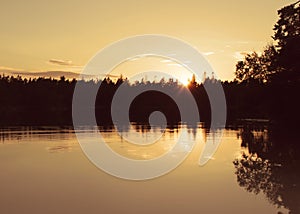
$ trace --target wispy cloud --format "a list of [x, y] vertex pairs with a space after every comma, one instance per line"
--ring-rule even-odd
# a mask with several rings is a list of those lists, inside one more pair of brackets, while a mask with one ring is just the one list
[[130, 62], [132, 61], [136, 61], [140, 59], [140, 57], [133, 57], [135, 58], [130, 58], [126, 60]]
[[240, 41], [236, 41], [237, 44], [249, 44], [251, 42], [253, 43], [253, 41]]
[[54, 59], [50, 59], [48, 62], [48, 63], [56, 65], [67, 66], [74, 66], [73, 62], [70, 60], [66, 60]]
[[4, 74], [5, 75], [10, 75], [15, 76], [19, 75], [25, 78], [29, 78], [46, 77], [59, 78], [64, 75], [67, 79], [71, 79], [75, 78], [76, 79], [80, 78], [89, 79], [102, 79], [105, 77], [116, 78], [120, 77], [118, 75], [108, 74], [86, 74], [79, 72], [79, 73], [66, 70], [48, 71], [32, 71], [10, 67], [0, 66], [0, 75]]
[[140, 58], [151, 56], [150, 54], [142, 54], [140, 55], [139, 55], [126, 59], [126, 61], [134, 61], [142, 59]]
[[74, 71], [79, 73], [83, 70], [84, 66], [74, 64], [71, 60], [52, 59], [51, 59], [47, 61], [48, 64], [55, 65], [59, 67], [59, 70], [65, 70], [69, 71], [74, 72]]
[[171, 66], [183, 67], [183, 65], [175, 63], [170, 63], [166, 65]]
[[168, 59], [164, 59], [160, 61], [163, 63], [167, 63], [174, 62], [172, 60]]
[[2, 73], [6, 73], [19, 72], [23, 72], [24, 70], [23, 69], [15, 68], [10, 67], [0, 66], [0, 72]]
[[233, 57], [238, 60], [243, 60], [244, 58], [247, 54], [247, 52], [243, 51], [236, 51], [235, 53], [234, 51]]
[[207, 56], [215, 54], [215, 52], [211, 52], [213, 51], [209, 52], [204, 52], [203, 55]]

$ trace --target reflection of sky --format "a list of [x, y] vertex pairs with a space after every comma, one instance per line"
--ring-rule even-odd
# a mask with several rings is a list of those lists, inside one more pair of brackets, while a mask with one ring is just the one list
[[[190, 145], [194, 142], [198, 141], [199, 143], [202, 142], [202, 138], [201, 134], [195, 137], [184, 125], [183, 127], [176, 131], [168, 129], [162, 133], [160, 129], [151, 129], [144, 132], [138, 131], [133, 127], [128, 131], [130, 132], [120, 133], [122, 136], [127, 135], [132, 132], [131, 136], [136, 140], [135, 142], [143, 141], [143, 143], [148, 142], [153, 142], [152, 144], [146, 145], [141, 145], [133, 144], [124, 140], [116, 133], [112, 136], [111, 134], [107, 133], [102, 134], [105, 140], [112, 149], [116, 152], [123, 156], [133, 159], [151, 159], [156, 158], [163, 155], [173, 148], [178, 140], [180, 145], [174, 153], [178, 152], [189, 151], [191, 149]], [[156, 142], [152, 140], [160, 137]]]
[[[212, 138], [205, 129], [199, 126], [194, 129], [186, 129], [184, 136], [186, 140], [195, 140], [196, 144], [189, 156], [178, 168], [166, 175], [159, 178], [147, 181], [135, 182], [115, 178], [98, 169], [85, 157], [78, 144], [74, 133], [68, 129], [62, 132], [44, 129], [42, 133], [25, 129], [1, 130], [0, 132], [2, 139], [0, 146], [0, 188], [4, 194], [0, 194], [1, 209], [12, 211], [6, 213], [35, 213], [37, 209], [46, 214], [55, 213], [58, 209], [66, 213], [84, 213], [88, 209], [101, 214], [104, 210], [110, 213], [155, 213], [155, 210], [161, 210], [165, 213], [185, 213], [188, 208], [189, 213], [240, 213], [242, 209], [244, 214], [253, 214], [253, 206], [257, 212], [271, 214], [279, 211], [276, 207], [268, 202], [263, 194], [254, 196], [246, 192], [237, 184], [233, 160], [241, 154], [241, 140], [237, 138], [237, 130], [225, 130], [222, 142], [213, 159], [201, 168], [198, 164], [199, 157], [205, 144], [201, 140], [206, 138]], [[138, 150], [137, 146], [124, 142], [114, 130], [101, 128], [102, 132], [112, 149], [131, 158], [142, 159], [149, 159], [156, 155], [162, 154], [172, 146], [172, 142], [178, 138], [180, 130], [168, 128], [158, 143], [152, 146], [152, 150]], [[84, 127], [79, 131], [88, 138], [89, 134], [94, 133], [96, 128]], [[137, 129], [133, 126], [128, 129], [146, 136], [147, 129]], [[70, 150], [62, 150], [68, 146], [73, 148]], [[18, 138], [13, 137], [18, 132]], [[161, 205], [168, 204], [167, 208]], [[58, 152], [52, 152], [55, 148]], [[285, 214], [286, 210], [281, 209]]]
[[[121, 155], [132, 159], [143, 160], [156, 158], [166, 153], [173, 148], [177, 141], [179, 141], [179, 146], [174, 153], [176, 156], [176, 152], [191, 151], [193, 143], [198, 144], [202, 144], [207, 140], [211, 141], [211, 134], [199, 125], [199, 127], [189, 128], [185, 125], [175, 126], [175, 128], [168, 128], [165, 130], [155, 126], [151, 128], [144, 125], [133, 124], [119, 133], [112, 127], [99, 127], [102, 136], [107, 144], [116, 152]], [[26, 127], [22, 128], [13, 128], [1, 129], [0, 134], [1, 140], [3, 144], [44, 144], [47, 150], [52, 153], [70, 151], [77, 145], [75, 133], [71, 128], [48, 127], [34, 128]], [[89, 138], [90, 134], [97, 132], [97, 127], [81, 127], [83, 128], [78, 132]], [[131, 140], [131, 142], [127, 142], [126, 138]], [[144, 145], [149, 142], [151, 144]], [[130, 143], [134, 140], [135, 143]]]
[[57, 141], [74, 139], [74, 131], [69, 127], [64, 128], [58, 127], [10, 127], [6, 128], [1, 128], [0, 131], [0, 142], [5, 143], [15, 143], [34, 142], [38, 142], [38, 141], [42, 142], [46, 140], [47, 141]]

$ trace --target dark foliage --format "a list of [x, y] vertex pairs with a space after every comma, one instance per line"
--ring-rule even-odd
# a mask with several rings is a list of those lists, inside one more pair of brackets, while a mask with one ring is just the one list
[[254, 194], [264, 193], [268, 200], [273, 204], [279, 207], [283, 207], [290, 210], [289, 214], [300, 213], [300, 208], [299, 199], [300, 195], [299, 170], [300, 159], [298, 138], [296, 134], [293, 134], [282, 129], [277, 126], [273, 126], [266, 128], [254, 128], [250, 123], [241, 130], [240, 136], [242, 141], [241, 146], [247, 148], [247, 150], [241, 157], [236, 159], [234, 163], [236, 169], [237, 181], [241, 187]]
[[[107, 78], [99, 82], [91, 81], [80, 81], [74, 80], [70, 81], [62, 77], [60, 80], [40, 78], [27, 80], [20, 77], [16, 77], [0, 76], [0, 112], [1, 116], [0, 121], [1, 125], [72, 125], [72, 97], [76, 83], [84, 84], [88, 87], [99, 87], [96, 102], [96, 117], [99, 124], [108, 124], [112, 122], [110, 112], [112, 99], [117, 89], [125, 80], [120, 78], [116, 83]], [[275, 122], [294, 123], [299, 119], [298, 109], [300, 109], [299, 103], [297, 99], [300, 88], [298, 82], [290, 83], [265, 84], [258, 81], [244, 82], [240, 83], [239, 82], [222, 82], [226, 98], [228, 120], [229, 124], [237, 119], [246, 118], [261, 118], [270, 119]], [[131, 121], [138, 122], [148, 122], [148, 116], [154, 111], [162, 111], [166, 116], [169, 124], [173, 124], [180, 121], [180, 114], [175, 102], [170, 97], [160, 92], [151, 91], [141, 94], [134, 99], [130, 108], [130, 115]], [[137, 83], [133, 84], [125, 83], [127, 86], [138, 90], [139, 87], [146, 87], [146, 84], [154, 84], [176, 92], [176, 97], [182, 98], [187, 90], [190, 90], [198, 105], [199, 112], [201, 121], [205, 122], [209, 125], [211, 112], [209, 100], [204, 87], [205, 84], [215, 85], [216, 80], [206, 79], [202, 85], [195, 82], [187, 87], [177, 84], [176, 82], [170, 81], [163, 83]]]

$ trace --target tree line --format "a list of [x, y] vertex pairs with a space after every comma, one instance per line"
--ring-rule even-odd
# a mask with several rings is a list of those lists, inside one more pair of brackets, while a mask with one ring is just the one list
[[[170, 91], [174, 91], [178, 99], [184, 98], [188, 89], [194, 97], [198, 106], [201, 121], [209, 124], [211, 114], [210, 103], [205, 88], [207, 85], [222, 84], [225, 94], [227, 105], [227, 122], [231, 123], [239, 119], [253, 118], [268, 119], [277, 122], [292, 122], [299, 118], [299, 107], [298, 100], [299, 84], [294, 82], [289, 83], [267, 84], [258, 82], [247, 82], [227, 81], [223, 82], [207, 78], [202, 84], [192, 80], [187, 87], [171, 80], [163, 83], [138, 82], [131, 84], [125, 79], [120, 78], [116, 81], [106, 78], [100, 81], [68, 80], [63, 77], [59, 80], [50, 78], [24, 79], [20, 77], [4, 76], [0, 74], [0, 113], [1, 117], [0, 122], [1, 125], [72, 125], [72, 100], [74, 89], [76, 84], [83, 84], [89, 87], [95, 87], [99, 88], [95, 105], [95, 114], [100, 124], [109, 124], [112, 122], [110, 113], [111, 103], [115, 93], [121, 84], [128, 84], [124, 87], [129, 87], [134, 90], [140, 90], [141, 87], [151, 88], [151, 86], [166, 88]], [[129, 114], [131, 121], [138, 122], [148, 122], [149, 115], [154, 111], [160, 111], [164, 113], [167, 119], [169, 124], [180, 122], [180, 113], [178, 107], [174, 101], [165, 94], [155, 91], [149, 91], [141, 94], [134, 99], [131, 105]]]

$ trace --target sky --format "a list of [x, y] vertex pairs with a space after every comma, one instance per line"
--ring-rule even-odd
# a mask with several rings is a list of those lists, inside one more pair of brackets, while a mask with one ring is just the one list
[[273, 30], [272, 29], [278, 18], [277, 9], [296, 1], [282, 0], [229, 0], [225, 1], [199, 0], [117, 0], [88, 0], [84, 1], [76, 0], [54, 0], [50, 1], [38, 0], [17, 1], [13, 0], [6, 1], [0, 0], [0, 72], [28, 72], [65, 71], [80, 72], [85, 64], [101, 49], [114, 42], [127, 37], [144, 34], [162, 34], [178, 38], [192, 45], [202, 52], [213, 67], [221, 80], [232, 80], [234, 76], [235, 65], [238, 60], [242, 59], [245, 53], [253, 51], [262, 51], [263, 47], [272, 41]]

